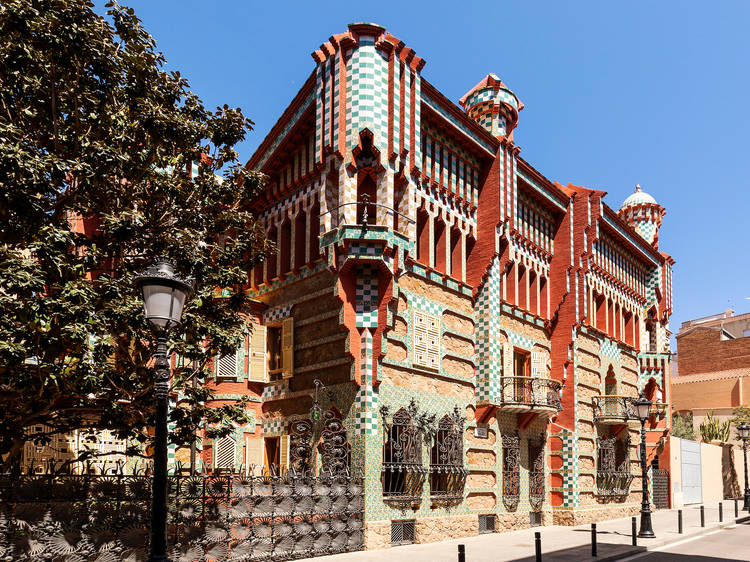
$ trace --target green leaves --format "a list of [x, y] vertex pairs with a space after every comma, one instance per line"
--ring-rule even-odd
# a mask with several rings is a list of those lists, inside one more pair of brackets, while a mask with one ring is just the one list
[[[145, 441], [153, 413], [150, 334], [143, 321], [142, 306], [131, 279], [160, 255], [172, 257], [180, 274], [194, 278], [198, 290], [187, 305], [182, 326], [172, 335], [171, 349], [188, 360], [174, 374], [174, 391], [184, 395], [192, 415], [179, 417], [174, 439], [187, 440], [198, 421], [208, 416], [219, 429], [243, 418], [242, 406], [206, 412], [205, 398], [192, 390], [191, 380], [208, 376], [206, 366], [213, 353], [229, 353], [245, 323], [247, 274], [268, 249], [263, 230], [245, 204], [265, 183], [264, 175], [243, 169], [234, 147], [253, 126], [240, 110], [224, 106], [209, 112], [179, 73], [163, 70], [164, 59], [132, 10], [110, 2], [106, 19], [95, 14], [90, 3], [73, 0], [7, 0], [0, 8], [0, 136], [0, 402], [0, 456], [19, 454], [27, 426], [44, 423], [60, 433], [86, 423], [114, 429], [135, 440]], [[229, 297], [218, 298], [216, 288], [227, 288]]]

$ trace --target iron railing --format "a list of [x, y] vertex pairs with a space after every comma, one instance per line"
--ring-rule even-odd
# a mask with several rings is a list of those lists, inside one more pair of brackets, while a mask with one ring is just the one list
[[629, 494], [630, 490], [630, 486], [634, 477], [632, 474], [626, 471], [598, 471], [596, 477], [596, 494], [600, 496], [625, 496]]
[[632, 419], [638, 419], [634, 404], [634, 399], [628, 396], [610, 395], [604, 395], [602, 396], [595, 396], [592, 400], [594, 417], [594, 421], [614, 420], [625, 421]]
[[415, 220], [391, 207], [382, 204], [375, 201], [371, 201], [369, 195], [363, 194], [360, 199], [352, 202], [343, 203], [324, 212], [319, 215], [321, 218], [327, 214], [336, 212], [340, 209], [347, 206], [356, 205], [358, 218], [356, 224], [364, 226], [368, 226], [369, 216], [372, 210], [379, 207], [402, 218], [411, 224], [415, 224]]
[[[211, 476], [170, 476], [168, 539], [171, 560], [245, 560], [260, 558], [267, 560], [284, 560], [359, 550], [363, 548], [364, 477], [345, 474], [313, 474], [291, 470], [279, 476], [271, 470], [257, 476], [234, 474]], [[87, 560], [108, 561], [145, 559], [148, 550], [151, 476], [110, 474], [104, 475], [0, 475], [0, 559], [21, 562], [41, 560]]]
[[537, 377], [500, 377], [502, 405], [513, 406], [544, 407], [558, 410], [562, 409], [559, 392], [562, 386], [559, 380]]

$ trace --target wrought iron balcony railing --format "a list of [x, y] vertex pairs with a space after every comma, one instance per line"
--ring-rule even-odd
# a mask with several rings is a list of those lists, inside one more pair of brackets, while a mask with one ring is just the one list
[[618, 471], [614, 472], [608, 471], [598, 471], [596, 478], [596, 494], [600, 496], [624, 496], [629, 494], [630, 490], [630, 486], [633, 480], [634, 476], [626, 471]]
[[608, 395], [598, 396], [593, 397], [593, 403], [594, 421], [603, 423], [612, 422], [620, 423], [632, 419], [637, 419], [637, 415], [633, 403], [634, 399], [628, 396]]
[[561, 405], [559, 393], [562, 385], [558, 380], [536, 377], [500, 377], [502, 406], [537, 408], [551, 408], [557, 410], [561, 410]]

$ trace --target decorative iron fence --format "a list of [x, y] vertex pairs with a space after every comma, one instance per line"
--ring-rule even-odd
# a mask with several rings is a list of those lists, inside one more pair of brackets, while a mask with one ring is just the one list
[[[345, 473], [313, 475], [292, 470], [282, 476], [272, 472], [257, 476], [233, 474], [213, 476], [171, 476], [169, 480], [170, 509], [168, 531], [170, 558], [173, 562], [264, 560], [283, 560], [359, 550], [363, 549], [364, 478]], [[66, 475], [0, 475], [0, 559], [21, 562], [43, 560], [55, 562], [114, 562], [122, 560], [145, 560], [148, 551], [151, 478], [143, 475]]]
[[638, 419], [633, 404], [633, 397], [613, 395], [604, 395], [602, 396], [596, 396], [592, 399], [594, 418], [595, 421], [613, 420], [622, 421], [626, 421], [630, 419]]
[[559, 393], [562, 385], [558, 380], [536, 377], [501, 377], [501, 396], [503, 405], [523, 405], [531, 407], [548, 407], [558, 410], [562, 409]]

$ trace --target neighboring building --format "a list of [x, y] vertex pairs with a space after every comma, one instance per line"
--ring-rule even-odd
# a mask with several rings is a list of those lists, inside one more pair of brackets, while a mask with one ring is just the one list
[[[672, 258], [658, 250], [658, 230], [665, 210], [638, 187], [617, 213], [603, 202], [605, 191], [551, 182], [522, 158], [512, 136], [524, 104], [493, 73], [485, 77], [455, 105], [420, 75], [425, 61], [377, 24], [353, 24], [314, 51], [315, 69], [247, 164], [272, 178], [264, 192], [251, 203], [279, 250], [251, 273], [250, 293], [260, 304], [250, 333], [235, 357], [217, 359], [216, 400], [232, 400], [234, 395], [250, 395], [256, 420], [224, 441], [203, 443], [203, 462], [218, 469], [243, 465], [336, 471], [344, 467], [365, 473], [365, 539], [368, 549], [411, 540], [423, 542], [473, 534], [492, 528], [498, 518], [507, 529], [542, 523], [572, 524], [636, 512], [640, 505], [639, 471], [635, 449], [639, 436], [628, 401], [644, 390], [665, 410], [670, 399], [668, 385]], [[670, 416], [655, 415], [648, 425], [649, 455], [662, 450]]]
[[[750, 405], [750, 336], [750, 313], [735, 316], [732, 309], [719, 314], [683, 322], [677, 337], [679, 377], [672, 377], [672, 403], [676, 412], [693, 414], [693, 424], [697, 434], [699, 426], [705, 420], [707, 412], [713, 412], [715, 418], [722, 422], [731, 418], [734, 406]], [[733, 441], [737, 431], [732, 427]]]
[[[52, 468], [60, 470], [67, 461], [73, 461], [86, 451], [91, 451], [94, 455], [85, 462], [71, 462], [65, 470], [76, 473], [90, 472], [98, 474], [119, 472], [130, 473], [134, 465], [124, 457], [128, 442], [117, 438], [113, 431], [106, 430], [76, 430], [70, 433], [51, 435], [46, 443], [42, 442], [27, 441], [24, 445], [22, 461], [23, 472], [46, 473]], [[29, 428], [29, 433], [39, 435], [50, 434], [51, 430], [45, 425], [37, 425]]]

